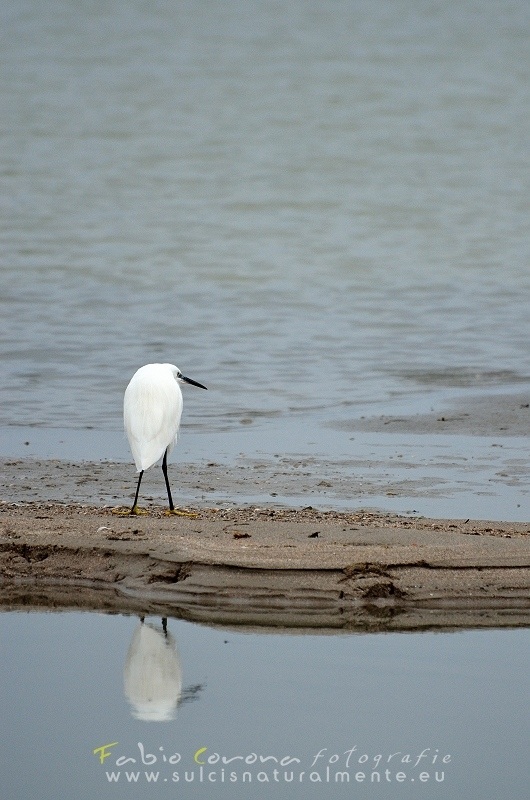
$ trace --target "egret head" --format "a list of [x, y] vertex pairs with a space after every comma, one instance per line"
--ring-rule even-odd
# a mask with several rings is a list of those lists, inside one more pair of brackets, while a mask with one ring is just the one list
[[183, 375], [181, 371], [174, 365], [169, 365], [171, 369], [176, 380], [180, 383], [187, 383], [196, 386], [200, 388], [207, 389], [205, 386], [198, 382], [197, 382], [190, 378]]

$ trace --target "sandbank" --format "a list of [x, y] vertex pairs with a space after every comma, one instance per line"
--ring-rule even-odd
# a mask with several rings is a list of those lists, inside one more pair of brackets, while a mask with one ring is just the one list
[[210, 624], [325, 631], [382, 631], [449, 630], [465, 627], [510, 627], [530, 625], [529, 558], [530, 526], [522, 523], [507, 524], [453, 520], [412, 519], [391, 514], [322, 512], [315, 509], [279, 509], [248, 507], [227, 509], [207, 508], [188, 509], [189, 516], [167, 516], [162, 508], [150, 507], [148, 515], [121, 516], [111, 508], [43, 502], [14, 504], [0, 503], [0, 601], [4, 609], [40, 608], [79, 609], [146, 615], [173, 616]]

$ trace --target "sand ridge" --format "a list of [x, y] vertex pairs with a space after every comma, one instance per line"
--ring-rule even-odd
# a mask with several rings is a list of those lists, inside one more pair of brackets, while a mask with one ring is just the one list
[[324, 630], [401, 630], [530, 624], [530, 525], [519, 523], [500, 524], [467, 520], [429, 520], [358, 511], [352, 513], [259, 507], [188, 509], [189, 516], [168, 516], [161, 507], [150, 507], [146, 516], [119, 516], [112, 508], [43, 502], [12, 504], [0, 503], [0, 594], [4, 607], [13, 608], [50, 604], [63, 608], [100, 608], [128, 613], [174, 615], [209, 623]]

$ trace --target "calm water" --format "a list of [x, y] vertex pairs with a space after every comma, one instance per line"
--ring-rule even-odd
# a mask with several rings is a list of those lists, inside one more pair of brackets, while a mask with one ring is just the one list
[[[4, 190], [0, 199], [0, 339], [3, 350], [0, 425], [120, 430], [123, 388], [138, 365], [151, 361], [170, 361], [209, 387], [209, 393], [187, 392], [184, 420], [188, 428], [220, 434], [246, 429], [246, 453], [267, 439], [270, 453], [304, 452], [307, 437], [318, 438], [321, 458], [337, 457], [329, 427], [345, 425], [362, 414], [410, 413], [457, 394], [526, 388], [530, 381], [530, 295], [527, 136], [530, 12], [527, 0], [470, 2], [338, 0], [334, 2], [200, 1], [54, 2], [18, 0], [1, 8], [0, 171]], [[208, 457], [221, 459], [229, 446], [218, 440]]]
[[[167, 639], [158, 620], [147, 619], [143, 627], [133, 618], [92, 614], [49, 614], [5, 613], [0, 616], [2, 709], [0, 770], [3, 796], [16, 800], [28, 797], [129, 798], [322, 798], [404, 798], [414, 797], [479, 800], [526, 796], [528, 778], [526, 701], [528, 631], [468, 631], [456, 634], [404, 634], [335, 636], [247, 634], [233, 630], [212, 629], [169, 619]], [[252, 763], [252, 756], [297, 759], [282, 766], [273, 760]], [[114, 743], [102, 765], [93, 750]], [[219, 758], [235, 759], [223, 766]]]

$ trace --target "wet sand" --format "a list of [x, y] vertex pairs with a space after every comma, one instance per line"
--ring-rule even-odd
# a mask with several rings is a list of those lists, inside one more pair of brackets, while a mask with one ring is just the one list
[[[167, 516], [163, 509], [163, 487], [159, 470], [149, 470], [141, 487], [149, 514], [135, 517], [114, 514], [118, 503], [129, 502], [135, 479], [130, 465], [29, 458], [0, 458], [0, 602], [4, 608], [65, 608], [180, 617], [211, 624], [320, 630], [407, 630], [530, 625], [530, 524], [422, 518], [361, 510], [316, 510], [307, 503], [333, 502], [333, 496], [358, 499], [355, 475], [363, 476], [363, 498], [378, 494], [385, 483], [388, 495], [440, 492], [438, 484], [419, 463], [415, 487], [408, 478], [388, 486], [388, 465], [382, 464], [380, 479], [367, 479], [361, 463], [335, 466], [307, 457], [285, 456], [261, 459], [246, 458], [233, 465], [212, 462], [178, 465], [178, 498], [191, 505], [191, 516]], [[526, 499], [528, 458], [520, 458], [530, 411], [524, 393], [497, 395], [426, 415], [353, 419], [349, 430], [397, 430], [439, 434], [440, 426], [452, 435], [493, 435], [493, 443], [518, 435], [516, 458], [504, 447], [502, 482], [521, 486], [520, 497]], [[484, 472], [484, 461], [469, 460], [468, 470], [478, 481]], [[498, 459], [501, 448], [490, 447], [492, 465]], [[403, 474], [412, 472], [410, 465], [403, 465]]]
[[441, 410], [410, 415], [386, 415], [374, 417], [364, 417], [356, 421], [353, 427], [357, 430], [372, 431], [384, 430], [426, 434], [454, 434], [478, 436], [508, 437], [527, 436], [530, 429], [530, 413], [529, 392], [516, 392], [473, 395], [453, 400]]
[[[530, 427], [530, 392], [518, 391], [512, 394], [479, 395], [444, 403], [424, 414], [359, 416], [323, 423], [323, 428], [309, 445], [302, 421], [295, 416], [290, 425], [277, 421], [271, 434], [268, 426], [242, 436], [237, 430], [201, 436], [184, 433], [170, 468], [176, 503], [206, 506], [268, 505], [298, 508], [310, 505], [331, 510], [377, 509], [428, 516], [530, 521], [530, 457], [527, 434]], [[76, 431], [35, 428], [14, 428], [0, 429], [5, 449], [0, 456], [0, 500], [15, 502], [48, 501], [109, 505], [132, 502], [136, 477], [123, 431]], [[142, 485], [142, 499], [149, 504], [165, 504], [165, 487], [159, 467], [146, 472]]]
[[414, 519], [387, 514], [322, 512], [309, 508], [297, 510], [257, 508], [189, 509], [190, 516], [167, 516], [162, 509], [150, 508], [148, 516], [120, 516], [111, 509], [50, 503], [0, 504], [0, 599], [4, 608], [48, 607], [104, 610], [145, 615], [176, 616], [211, 624], [331, 630], [407, 630], [530, 625], [529, 568], [529, 525]]

